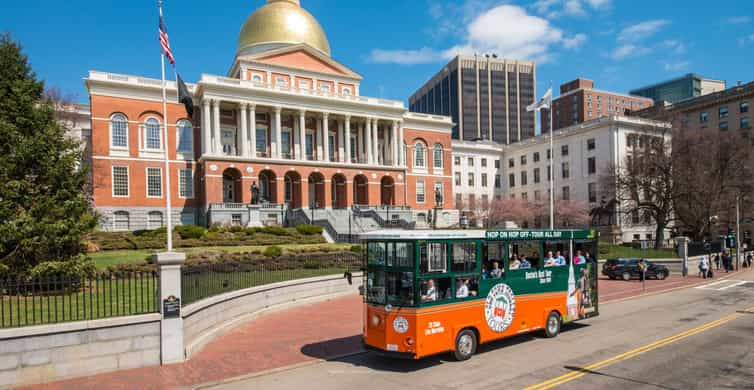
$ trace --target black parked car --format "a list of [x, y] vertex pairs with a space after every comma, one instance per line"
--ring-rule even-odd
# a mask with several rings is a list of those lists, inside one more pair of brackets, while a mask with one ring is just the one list
[[[633, 278], [640, 278], [641, 274], [638, 266], [640, 259], [608, 259], [603, 265], [602, 274], [607, 276], [611, 279], [621, 278], [627, 281]], [[655, 278], [659, 280], [663, 280], [669, 276], [669, 270], [666, 266], [654, 263], [644, 260], [647, 267], [646, 270], [646, 278]]]

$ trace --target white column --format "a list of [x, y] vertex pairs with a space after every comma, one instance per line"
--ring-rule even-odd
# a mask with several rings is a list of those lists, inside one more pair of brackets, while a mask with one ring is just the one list
[[378, 120], [374, 119], [372, 123], [372, 133], [373, 139], [372, 143], [373, 151], [373, 164], [380, 164], [379, 158], [380, 154], [379, 154], [378, 131], [379, 126], [378, 125]]
[[240, 130], [241, 134], [239, 148], [239, 155], [243, 157], [249, 157], [247, 148], [248, 144], [248, 127], [247, 106], [246, 102], [240, 105], [240, 118], [241, 126]]
[[406, 163], [406, 157], [405, 153], [406, 151], [403, 145], [405, 141], [404, 140], [404, 131], [401, 120], [398, 122], [399, 134], [399, 139], [398, 141], [399, 145], [400, 165], [405, 167]]
[[330, 162], [329, 134], [329, 113], [323, 113], [322, 125], [324, 137], [323, 138], [323, 151], [324, 161]]
[[373, 152], [372, 141], [373, 139], [371, 131], [372, 127], [372, 118], [366, 118], [366, 121], [364, 134], [366, 141], [366, 147], [365, 145], [366, 153], [366, 162], [371, 165], [374, 164], [373, 156]]
[[364, 126], [361, 122], [357, 126], [357, 143], [358, 149], [357, 158], [359, 162], [365, 162], [364, 130]]
[[307, 160], [306, 149], [306, 122], [305, 118], [306, 112], [302, 110], [299, 113], [299, 135], [301, 146], [301, 153], [300, 160]]
[[340, 163], [346, 162], [345, 153], [345, 144], [344, 129], [344, 125], [342, 121], [338, 119], [337, 123], [337, 127], [336, 132], [337, 130], [338, 148], [338, 157], [337, 161], [342, 162]]
[[251, 158], [257, 158], [256, 143], [256, 105], [252, 104], [248, 106], [249, 112], [249, 127], [250, 131], [249, 150], [249, 154]]
[[212, 135], [211, 131], [212, 127], [211, 120], [210, 101], [206, 99], [202, 101], [203, 112], [202, 110], [202, 147], [203, 155], [210, 155], [212, 152]]
[[213, 128], [214, 146], [215, 144], [214, 151], [215, 155], [222, 155], [223, 153], [220, 125], [220, 101], [216, 100], [212, 100], [213, 116]]
[[344, 129], [345, 135], [345, 142], [344, 146], [345, 156], [343, 161], [349, 163], [351, 162], [351, 145], [350, 141], [351, 137], [350, 130], [350, 116], [346, 114], [344, 125], [345, 131]]
[[393, 121], [392, 126], [391, 138], [392, 140], [392, 166], [399, 166], [399, 153], [398, 130], [398, 125], [396, 121]]
[[281, 128], [281, 115], [282, 107], [274, 107], [275, 114], [274, 123], [274, 128], [272, 133], [271, 146], [271, 154], [273, 158], [280, 158], [280, 150]]
[[322, 122], [320, 116], [315, 119], [316, 123], [316, 141], [317, 161], [323, 161], [323, 154], [322, 147], [323, 143], [322, 138]]

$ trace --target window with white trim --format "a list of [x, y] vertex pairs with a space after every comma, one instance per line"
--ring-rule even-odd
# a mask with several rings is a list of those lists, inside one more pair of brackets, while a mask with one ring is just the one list
[[128, 148], [128, 123], [127, 119], [124, 115], [120, 114], [116, 114], [111, 117], [110, 124], [111, 146], [113, 148]]
[[320, 87], [320, 91], [324, 93], [330, 93], [331, 89], [330, 90], [330, 85], [326, 84], [321, 84]]
[[185, 120], [181, 120], [178, 124], [177, 129], [177, 140], [178, 138], [177, 152], [182, 153], [193, 153], [193, 129], [192, 125], [189, 121]]
[[147, 224], [147, 229], [155, 229], [163, 227], [163, 213], [159, 211], [151, 211], [148, 213]]
[[424, 203], [425, 201], [425, 182], [422, 180], [418, 180], [416, 184], [416, 202], [419, 203]]
[[129, 197], [129, 174], [127, 166], [112, 166], [112, 179], [113, 197]]
[[162, 181], [161, 168], [146, 168], [147, 174], [147, 197], [162, 197]]
[[157, 119], [153, 118], [149, 118], [145, 123], [145, 149], [161, 150], [160, 123]]
[[308, 91], [309, 90], [311, 89], [311, 84], [309, 80], [300, 80], [299, 83], [299, 89]]
[[438, 144], [436, 144], [434, 148], [434, 157], [433, 155], [434, 167], [436, 169], [442, 169], [443, 167], [443, 149], [442, 145]]
[[261, 83], [263, 82], [263, 78], [262, 75], [258, 74], [253, 74], [252, 77], [252, 81], [256, 83]]
[[179, 196], [182, 198], [194, 198], [194, 188], [193, 171], [190, 169], [179, 169]]
[[415, 154], [414, 165], [415, 168], [422, 168], [422, 169], [426, 168], [426, 149], [425, 145], [421, 142], [416, 142], [414, 149]]
[[343, 88], [342, 91], [342, 95], [347, 96], [351, 96], [352, 94], [352, 92], [350, 88]]
[[128, 212], [124, 211], [117, 211], [113, 213], [112, 226], [113, 231], [128, 231], [130, 228], [130, 216]]
[[287, 87], [288, 83], [288, 81], [285, 77], [279, 76], [277, 77], [276, 78], [276, 85], [279, 87]]

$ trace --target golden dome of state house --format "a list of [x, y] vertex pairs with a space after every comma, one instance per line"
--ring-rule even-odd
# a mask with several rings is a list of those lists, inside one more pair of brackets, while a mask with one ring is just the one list
[[[138, 76], [91, 71], [85, 81], [90, 97], [92, 117], [91, 149], [94, 205], [103, 217], [102, 228], [108, 230], [152, 229], [166, 224], [165, 205], [167, 196], [171, 196], [174, 223], [207, 225], [214, 224], [260, 225], [316, 222], [340, 238], [388, 223], [406, 223], [420, 226], [457, 224], [458, 213], [452, 209], [451, 118], [443, 116], [409, 113], [403, 102], [360, 95], [361, 75], [331, 57], [330, 46], [322, 26], [297, 0], [270, 0], [246, 19], [238, 38], [238, 49], [227, 75], [204, 74], [188, 87], [195, 105], [193, 117], [188, 117], [184, 105], [178, 104], [176, 83], [168, 81], [167, 136], [164, 140], [160, 80]], [[166, 151], [170, 161], [167, 173], [163, 161]], [[166, 173], [170, 175], [171, 188], [164, 187]], [[434, 211], [439, 200], [443, 209]]]

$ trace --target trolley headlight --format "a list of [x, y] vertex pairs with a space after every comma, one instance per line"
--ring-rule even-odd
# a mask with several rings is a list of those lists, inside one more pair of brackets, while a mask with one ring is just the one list
[[371, 319], [371, 323], [373, 327], [378, 327], [380, 323], [380, 317], [376, 315], [372, 315]]
[[408, 346], [412, 346], [414, 344], [414, 340], [410, 337], [407, 337], [405, 340], [406, 345]]

